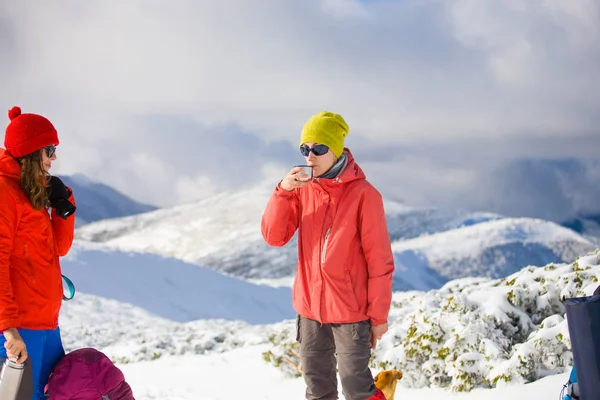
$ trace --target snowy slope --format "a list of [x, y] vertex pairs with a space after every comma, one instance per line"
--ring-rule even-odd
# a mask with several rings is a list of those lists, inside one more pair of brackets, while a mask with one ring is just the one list
[[103, 243], [116, 249], [140, 251], [175, 257], [184, 261], [201, 265], [207, 265], [216, 270], [240, 276], [265, 276], [274, 277], [289, 274], [294, 264], [293, 254], [278, 252], [264, 243], [260, 231], [260, 218], [273, 187], [269, 186], [233, 193], [224, 193], [199, 202], [156, 211], [140, 215], [107, 221], [101, 221], [78, 229], [76, 234], [79, 239]]
[[66, 185], [72, 188], [78, 208], [77, 207], [76, 222], [77, 226], [81, 226], [90, 222], [112, 218], [116, 218], [143, 213], [155, 210], [157, 207], [137, 202], [109, 186], [92, 180], [81, 174], [66, 176], [59, 176]]
[[[600, 270], [600, 255], [596, 253], [582, 258], [575, 263], [526, 268], [505, 279], [472, 278], [455, 280], [435, 291], [395, 293], [389, 319], [390, 329], [375, 351], [371, 367], [374, 373], [391, 367], [403, 370], [404, 376], [396, 392], [396, 399], [425, 398], [435, 400], [464, 399], [468, 400], [517, 398], [538, 399], [556, 398], [567, 376], [571, 359], [569, 335], [561, 299], [589, 294], [597, 287]], [[242, 321], [205, 320], [182, 323], [164, 319], [129, 304], [82, 293], [64, 305], [60, 319], [66, 351], [91, 345], [107, 353], [125, 373], [138, 399], [202, 400], [303, 398], [304, 384], [302, 378], [291, 378], [285, 370], [264, 361], [265, 351], [280, 352], [294, 344], [294, 321], [290, 319], [267, 325], [250, 325]], [[448, 389], [473, 391], [458, 396]], [[166, 307], [178, 307], [168, 298], [163, 298]], [[488, 390], [491, 381], [497, 388]]]
[[183, 322], [209, 318], [219, 318], [231, 320], [242, 320], [253, 324], [275, 322], [295, 315], [291, 306], [291, 292], [289, 288], [277, 288], [255, 285], [242, 280], [222, 275], [210, 269], [189, 264], [173, 258], [141, 253], [127, 253], [106, 249], [99, 245], [86, 245], [77, 242], [67, 257], [62, 260], [63, 273], [73, 281], [79, 291], [115, 300], [137, 306], [155, 315], [175, 321]]
[[597, 245], [573, 231], [548, 221], [526, 218], [508, 218], [480, 223], [414, 239], [397, 241], [392, 244], [397, 270], [395, 276], [395, 285], [397, 289], [412, 289], [423, 290], [435, 287], [449, 279], [473, 276], [482, 276], [494, 278], [504, 277], [528, 265], [544, 265], [551, 262], [572, 261], [579, 255], [595, 249]]

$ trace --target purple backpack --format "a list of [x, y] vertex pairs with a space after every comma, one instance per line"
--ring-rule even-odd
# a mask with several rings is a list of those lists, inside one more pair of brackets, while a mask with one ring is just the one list
[[53, 369], [45, 389], [45, 393], [48, 400], [135, 400], [131, 388], [126, 382], [123, 374], [104, 353], [92, 348], [85, 348], [76, 350], [65, 355]]

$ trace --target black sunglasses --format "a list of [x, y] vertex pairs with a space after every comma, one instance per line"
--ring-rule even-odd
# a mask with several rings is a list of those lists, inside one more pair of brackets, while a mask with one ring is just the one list
[[308, 157], [311, 151], [317, 156], [321, 156], [327, 154], [329, 150], [329, 147], [325, 145], [321, 144], [316, 144], [318, 145], [315, 145], [311, 148], [305, 145], [300, 146], [300, 150], [301, 154], [305, 157]]
[[56, 146], [54, 145], [48, 145], [43, 148], [46, 152], [48, 158], [51, 158], [56, 152]]

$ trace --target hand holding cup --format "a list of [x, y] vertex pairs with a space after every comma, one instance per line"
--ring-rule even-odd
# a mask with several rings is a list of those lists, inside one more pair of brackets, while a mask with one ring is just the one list
[[312, 167], [305, 165], [296, 166], [289, 171], [288, 175], [282, 180], [280, 184], [283, 189], [287, 191], [291, 191], [298, 187], [302, 187], [308, 184], [312, 177]]

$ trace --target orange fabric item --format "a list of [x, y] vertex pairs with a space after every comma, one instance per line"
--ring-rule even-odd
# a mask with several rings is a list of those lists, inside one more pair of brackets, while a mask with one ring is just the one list
[[[0, 331], [12, 328], [43, 329], [56, 329], [58, 325], [58, 316], [62, 301], [63, 290], [59, 257], [67, 254], [72, 244], [74, 235], [74, 214], [65, 220], [55, 215], [52, 208], [52, 219], [46, 210], [38, 211], [34, 209], [19, 185], [21, 166], [4, 149], [0, 149]], [[75, 204], [72, 194], [70, 201]]]
[[298, 229], [298, 263], [293, 288], [293, 306], [299, 315], [324, 323], [349, 323], [370, 319], [373, 326], [386, 323], [391, 303], [394, 263], [381, 194], [365, 179], [365, 174], [355, 162], [349, 150], [345, 149], [349, 158], [347, 168], [335, 179], [313, 179], [307, 186], [287, 192], [278, 185], [270, 198], [262, 219], [261, 228], [264, 239], [270, 246], [285, 246]]

